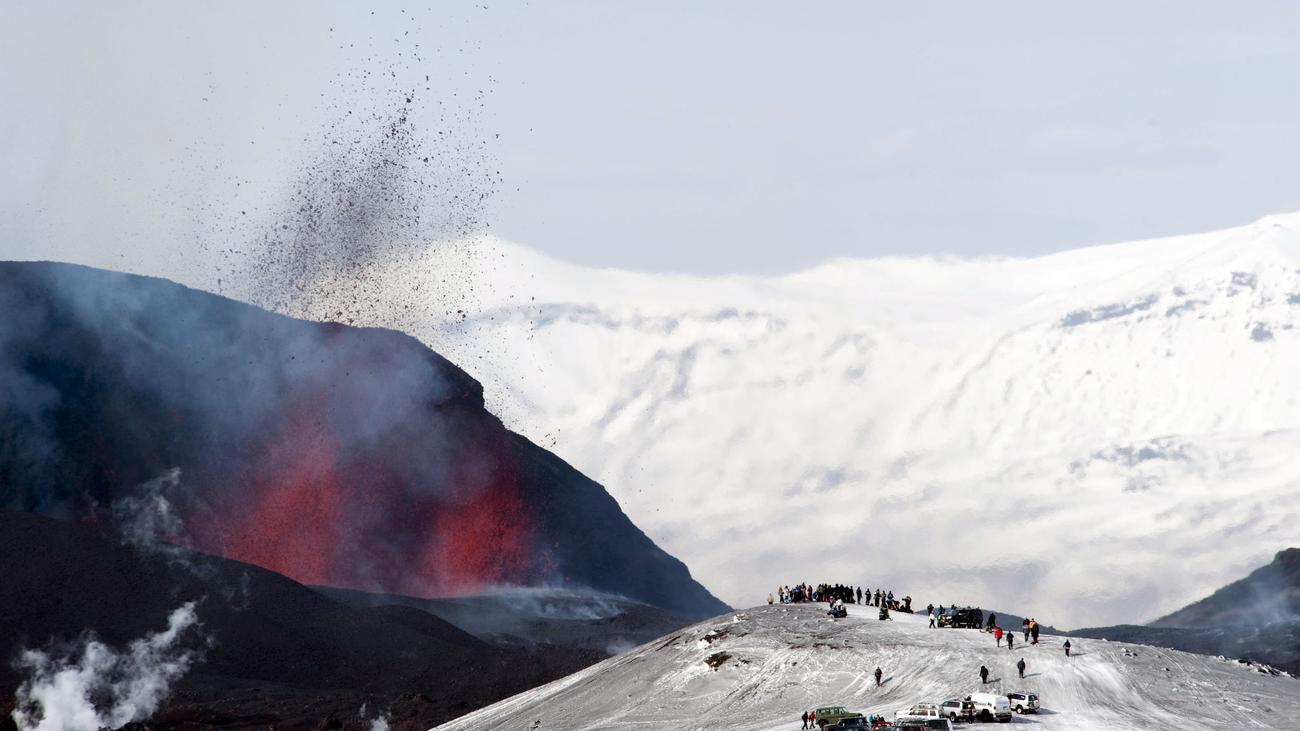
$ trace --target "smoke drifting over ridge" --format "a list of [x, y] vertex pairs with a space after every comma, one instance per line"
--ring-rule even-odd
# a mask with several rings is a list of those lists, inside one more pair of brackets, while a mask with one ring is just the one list
[[[116, 518], [128, 537], [140, 532], [263, 566], [303, 581], [433, 595], [470, 591], [481, 584], [538, 581], [546, 569], [545, 552], [536, 549], [519, 493], [509, 436], [483, 411], [477, 383], [401, 334], [304, 324], [169, 285], [73, 268], [42, 267], [38, 278], [0, 276], [0, 295], [15, 316], [0, 326], [0, 381], [11, 395], [0, 408], [0, 429], [13, 436], [0, 449], [0, 505], [58, 516]], [[183, 486], [173, 468], [179, 464], [187, 474]]]
[[596, 588], [694, 617], [726, 608], [691, 579], [685, 568], [636, 529], [602, 487], [510, 431], [484, 409], [482, 388], [474, 379], [410, 337], [397, 332], [300, 321], [158, 280], [63, 265], [0, 263], [0, 298], [15, 316], [0, 323], [0, 383], [19, 397], [0, 401], [0, 437], [0, 464], [0, 506], [58, 517], [120, 522], [125, 508], [167, 508], [129, 512], [154, 535], [182, 532], [171, 538], [201, 551], [256, 564], [303, 582], [418, 596], [457, 596], [500, 585], [558, 585]]

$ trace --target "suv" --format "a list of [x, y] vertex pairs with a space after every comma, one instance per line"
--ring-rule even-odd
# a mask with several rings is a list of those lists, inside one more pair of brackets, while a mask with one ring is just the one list
[[940, 706], [940, 711], [944, 716], [952, 721], [973, 721], [975, 717], [974, 704], [969, 698], [964, 700], [954, 699], [943, 702]]
[[983, 613], [980, 609], [966, 608], [962, 609], [949, 609], [939, 616], [937, 623], [939, 627], [970, 628], [980, 629], [983, 624]]
[[1039, 706], [1039, 700], [1037, 694], [1033, 692], [1017, 691], [1012, 691], [1007, 694], [1009, 702], [1015, 712], [1020, 714], [1031, 713], [1037, 713]]
[[863, 718], [862, 714], [848, 711], [842, 706], [835, 706], [831, 707], [820, 707], [815, 709], [816, 721], [819, 727], [824, 728], [829, 725], [842, 724], [845, 720], [855, 718]]

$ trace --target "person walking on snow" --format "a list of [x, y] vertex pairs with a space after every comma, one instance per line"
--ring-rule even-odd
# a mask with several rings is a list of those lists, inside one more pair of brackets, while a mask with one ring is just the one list
[[1023, 656], [1016, 665], [1019, 673], [1019, 676], [1022, 680], [1025, 676], [1026, 664]]
[[979, 674], [981, 678], [982, 685], [986, 685], [989, 672], [986, 666], [982, 665], [979, 670]]
[[800, 730], [806, 731], [808, 728], [808, 717], [809, 715], [807, 711], [804, 711], [801, 716], [802, 725]]
[[929, 628], [936, 628], [936, 617], [932, 607], [928, 613], [929, 624]]
[[999, 627], [995, 627], [994, 630], [995, 641], [997, 646], [1000, 647], [1003, 634], [1003, 630]]
[[878, 666], [874, 672], [874, 676], [876, 681], [877, 687], [880, 687], [883, 673], [881, 668]]
[[1029, 618], [1022, 619], [1022, 627], [1024, 634], [1024, 641], [1028, 642], [1030, 638], [1030, 627]]
[[1063, 648], [1064, 646], [1065, 654], [1069, 658], [1071, 651], [1071, 642], [1067, 639], [1064, 643]]
[[1014, 639], [1014, 632], [1007, 632], [1006, 635], [1007, 646], [1010, 651], [1013, 647]]

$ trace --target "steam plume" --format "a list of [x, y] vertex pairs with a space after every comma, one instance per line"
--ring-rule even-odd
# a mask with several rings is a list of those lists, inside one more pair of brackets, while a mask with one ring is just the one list
[[155, 712], [169, 693], [173, 683], [183, 675], [197, 658], [195, 653], [181, 646], [185, 636], [200, 626], [191, 601], [171, 612], [166, 629], [134, 641], [123, 651], [119, 652], [92, 637], [85, 639], [81, 647], [57, 657], [40, 650], [26, 650], [16, 664], [28, 676], [17, 691], [12, 719], [22, 731], [95, 731], [101, 728], [116, 728], [131, 722], [145, 719]]

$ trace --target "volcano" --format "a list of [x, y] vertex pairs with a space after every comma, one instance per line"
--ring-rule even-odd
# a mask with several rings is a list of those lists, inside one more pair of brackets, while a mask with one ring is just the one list
[[127, 518], [172, 543], [262, 567], [304, 583], [421, 597], [461, 596], [501, 585], [591, 588], [696, 618], [726, 611], [724, 606], [631, 522], [605, 490], [560, 459], [510, 431], [484, 408], [483, 387], [468, 374], [411, 337], [394, 331], [297, 320], [162, 280], [62, 264], [8, 262], [0, 267], [0, 506], [62, 519], [104, 522]]

